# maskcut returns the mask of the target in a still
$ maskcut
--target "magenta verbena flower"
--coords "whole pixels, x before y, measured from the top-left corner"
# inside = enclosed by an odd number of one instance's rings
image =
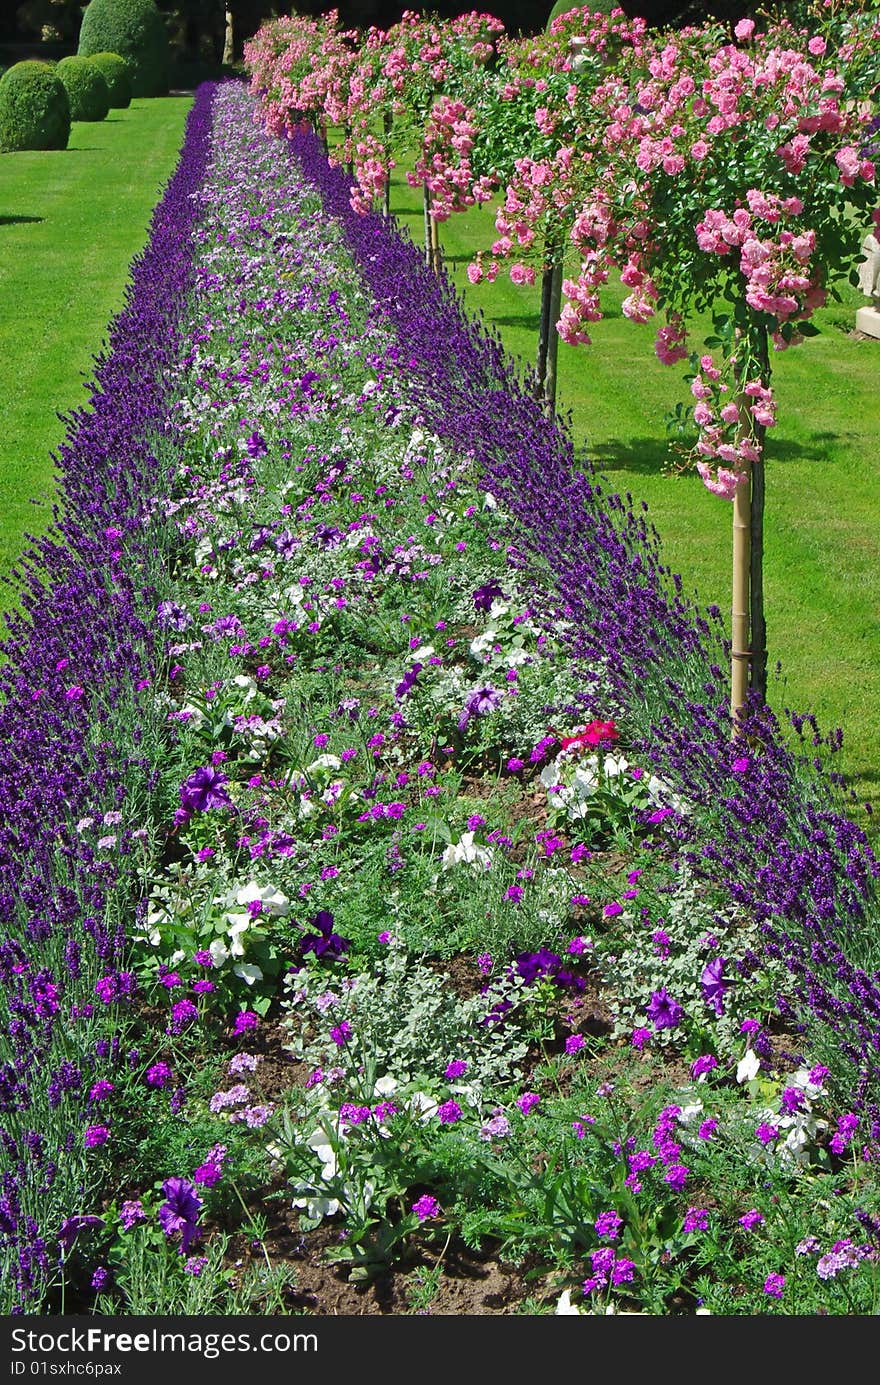
[[[438,1106],[436,1114],[441,1124],[451,1124],[456,1122],[462,1118],[462,1110],[458,1103],[450,1099]]]
[[[437,1216],[440,1210],[440,1205],[438,1199],[432,1195],[425,1194],[415,1201],[412,1207],[412,1211],[416,1216],[420,1222]]]

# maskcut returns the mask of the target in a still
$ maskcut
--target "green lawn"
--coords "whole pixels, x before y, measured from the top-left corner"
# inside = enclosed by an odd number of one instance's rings
[[[772,705],[814,711],[825,730],[840,725],[845,733],[843,765],[859,795],[874,804],[876,829],[880,827],[880,492],[877,482],[880,429],[880,342],[851,336],[856,307],[865,301],[848,289],[845,304],[835,304],[816,315],[822,335],[772,359],[780,419],[768,442],[765,584]],[[712,497],[695,476],[671,477],[663,472],[668,453],[665,420],[677,400],[689,398],[681,367],[664,368],[653,355],[653,327],[631,323],[619,313],[623,294],[618,285],[605,294],[606,318],[594,327],[592,347],[560,347],[559,411],[572,411],[574,440],[608,476],[614,488],[648,502],[651,517],[662,538],[666,561],[703,603],[729,609],[731,570],[731,506]],[[476,248],[487,249],[495,237],[493,210],[479,207],[440,226],[445,262],[470,311],[482,309],[488,322],[498,327],[509,350],[531,365],[536,347],[539,291],[513,285],[503,270],[493,285],[470,286],[464,271]],[[421,192],[396,182],[391,209],[421,244]],[[711,324],[706,320],[692,339],[698,346]],[[778,660],[782,666],[781,680],[771,676]]]
[[[94,355],[100,350],[112,315],[121,308],[130,261],[144,245],[153,209],[176,164],[191,97],[135,100],[128,110],[113,110],[103,123],[74,123],[68,150],[0,154],[0,524],[0,574],[7,575],[23,549],[25,531],[40,532],[50,521],[54,489],[51,453],[63,439],[64,427],[56,415],[88,401],[83,385],[92,373]],[[0,607],[9,606],[9,596],[0,596]]]

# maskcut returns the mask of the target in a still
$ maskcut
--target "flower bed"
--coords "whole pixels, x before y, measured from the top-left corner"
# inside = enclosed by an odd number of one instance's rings
[[[573,468],[569,440],[520,389],[513,366],[393,227],[349,210],[347,182],[305,132],[286,145],[257,128],[245,92],[231,84],[201,96],[177,179],[151,243],[188,298],[164,304],[141,351],[165,350],[133,416],[116,399],[129,471],[114,474],[112,560],[92,547],[77,555],[79,587],[115,575],[129,602],[102,599],[87,616],[108,667],[82,664],[55,687],[93,744],[113,726],[122,761],[88,787],[82,770],[41,816],[116,907],[79,977],[40,971],[40,1003],[70,1017],[77,1052],[103,1047],[69,1087],[62,1137],[86,1152],[40,1227],[17,1234],[41,1260],[12,1303],[33,1302],[62,1278],[84,1312],[331,1311],[342,1265],[351,1296],[443,1311],[490,1311],[478,1294],[456,1300],[454,1263],[492,1260],[520,1311],[766,1312],[867,1311],[877,1250],[871,954],[865,935],[874,866],[861,835],[838,814],[826,779],[756,710],[731,747],[718,622],[684,602],[641,515]],[[8,973],[35,995],[35,961],[67,942],[64,920],[9,954]],[[834,1188],[833,1211],[815,1228],[814,1205]],[[60,724],[47,719],[46,740],[61,753]],[[118,329],[110,359],[130,361]],[[73,472],[71,502],[88,496]]]

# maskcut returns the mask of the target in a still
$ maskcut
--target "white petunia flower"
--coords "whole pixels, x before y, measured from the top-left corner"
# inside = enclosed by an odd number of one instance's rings
[[[741,1084],[751,1080],[756,1077],[760,1069],[760,1060],[752,1049],[748,1048],[743,1058],[739,1061],[736,1072],[736,1081]]]
[[[555,1311],[555,1315],[580,1315],[582,1310],[571,1302],[571,1291],[567,1289],[560,1296]]]
[[[274,916],[285,916],[289,911],[289,899],[282,892],[271,885],[260,886],[255,882],[249,882],[246,886],[239,890],[235,896],[236,902],[244,906],[259,900],[262,904],[262,913]]]
[[[233,968],[234,974],[244,980],[248,985],[252,985],[256,982],[262,980],[264,975],[260,967],[254,964],[242,963],[237,965]]]
[[[475,868],[491,868],[492,858],[489,851],[474,842],[474,832],[465,832],[457,844],[447,846],[443,853],[441,860],[442,869],[449,869],[461,862],[468,864]]]

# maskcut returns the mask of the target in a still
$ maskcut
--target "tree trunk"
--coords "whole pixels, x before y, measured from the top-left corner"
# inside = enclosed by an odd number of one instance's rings
[[[231,66],[234,61],[234,17],[232,9],[228,7],[225,10],[225,26],[224,43],[222,59],[223,66]]]
[[[392,127],[391,117],[386,110],[383,119],[383,126],[385,141],[385,147],[384,151],[386,163],[388,168],[382,201],[382,215],[386,221],[390,219],[391,212],[390,208],[391,190],[390,162],[388,145]]]
[[[543,400],[546,372],[550,324],[550,306],[553,276],[553,265],[545,265],[542,273],[541,286],[541,300],[538,345],[535,374],[535,394],[538,399]]]
[[[563,268],[560,261],[552,265],[548,308],[547,341],[543,401],[545,412],[551,416],[555,413],[557,390],[557,375],[559,336],[556,326],[560,313],[562,289]]]

